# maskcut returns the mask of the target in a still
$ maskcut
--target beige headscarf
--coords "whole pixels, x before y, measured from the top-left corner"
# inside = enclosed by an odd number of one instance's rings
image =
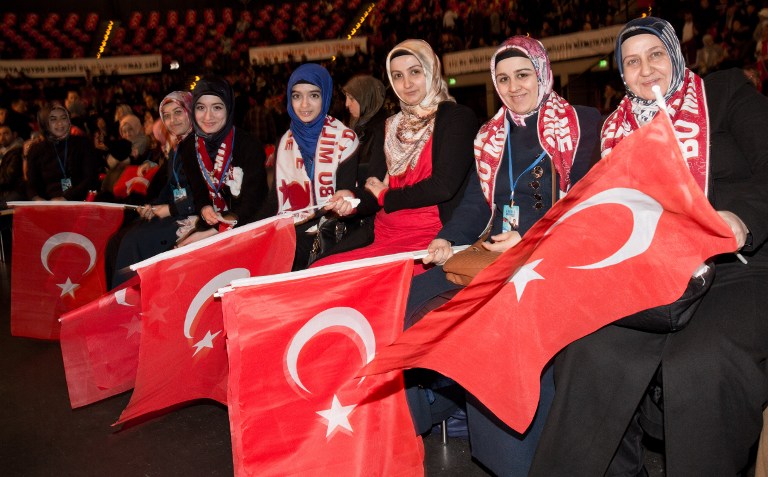
[[[422,65],[426,79],[427,93],[424,99],[418,105],[409,105],[400,98],[401,112],[388,119],[386,125],[385,153],[387,160],[388,171],[390,176],[396,176],[401,174],[409,168],[414,169],[423,148],[432,135],[438,105],[444,101],[456,101],[449,93],[447,85],[440,75],[441,71],[439,59],[428,43],[422,40],[409,39],[402,42],[393,48],[387,56],[386,63],[388,77],[392,85],[391,61],[393,54],[406,53],[415,56]]]

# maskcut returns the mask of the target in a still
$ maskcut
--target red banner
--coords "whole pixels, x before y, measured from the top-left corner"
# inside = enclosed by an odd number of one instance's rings
[[[92,203],[47,202],[42,204],[18,202],[14,204],[11,298],[11,334],[17,336],[55,340],[59,338],[60,327],[58,319],[62,314],[91,302],[106,292],[106,284],[104,266],[104,250],[109,239],[122,223],[123,211],[121,206]]]
[[[354,379],[364,365],[401,333],[405,306],[413,267],[413,259],[384,257],[319,268],[274,279],[256,280],[264,284],[236,286],[222,297],[230,363],[229,411],[236,476],[328,475],[333,476],[407,476],[423,474],[423,444],[414,429],[406,401],[401,372],[362,379]]]
[[[141,325],[141,302],[138,276],[134,278],[120,288],[105,295],[84,306],[65,314],[61,318],[61,330],[60,341],[70,400],[72,408],[80,407],[126,391],[134,387],[138,360]]]
[[[295,247],[295,232],[292,218],[272,218],[235,229],[231,231],[157,256],[136,266],[141,280],[142,324],[138,369],[134,391],[131,400],[119,419],[119,423],[190,400],[208,398],[225,403],[228,371],[220,301],[213,298],[213,292],[236,279],[287,272],[291,268]]]
[[[667,116],[660,113],[653,121],[625,139],[539,221],[517,246],[507,251],[447,304],[424,317],[392,346],[380,352],[362,374],[371,374],[412,367],[430,368],[456,380],[512,428],[522,433],[529,426],[538,403],[540,371],[559,350],[576,340],[620,318],[651,307],[670,303],[681,296],[694,270],[709,257],[734,250],[737,245],[729,227],[713,209],[687,169]]]

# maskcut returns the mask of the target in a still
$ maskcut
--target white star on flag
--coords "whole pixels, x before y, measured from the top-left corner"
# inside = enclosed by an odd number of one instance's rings
[[[66,282],[61,284],[57,284],[62,290],[60,297],[62,297],[68,293],[72,298],[75,298],[74,292],[80,285],[72,282],[68,276]]]
[[[130,337],[135,334],[140,334],[141,330],[141,321],[138,316],[134,315],[129,323],[125,323],[119,326],[126,328],[127,332],[126,339]]]
[[[221,333],[221,331],[216,332],[215,334],[211,334],[211,331],[209,330],[204,337],[204,338],[197,343],[193,345],[196,349],[192,356],[194,356],[200,351],[204,348],[209,348],[213,349],[213,339]]]
[[[516,293],[518,302],[519,302],[526,287],[529,282],[535,280],[542,280],[545,278],[533,270],[543,259],[539,259],[524,265],[517,270],[509,280],[507,283],[512,282],[515,286]]]
[[[355,409],[356,405],[342,406],[337,396],[334,394],[331,408],[326,410],[315,412],[328,421],[328,426],[326,436],[327,438],[339,426],[344,428],[352,432],[353,430],[351,425],[348,419],[348,415]]]

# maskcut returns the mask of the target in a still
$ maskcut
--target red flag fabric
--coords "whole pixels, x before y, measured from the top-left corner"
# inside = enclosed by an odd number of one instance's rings
[[[203,398],[209,398],[225,404],[228,372],[220,301],[213,298],[213,292],[236,279],[287,272],[291,269],[295,248],[295,232],[292,217],[275,217],[238,228],[181,248],[164,253],[132,267],[136,268],[141,279],[142,325],[138,368],[133,395],[128,405],[119,418],[118,423],[183,402]]]
[[[134,385],[137,370],[141,327],[141,302],[138,276],[134,277],[118,289],[108,293],[86,305],[63,315],[60,320],[61,324],[60,342],[69,395],[72,408],[84,406],[131,389]]]
[[[125,168],[113,186],[113,193],[115,197],[121,199],[125,198],[132,193],[142,195],[146,195],[150,182],[159,169],[159,167],[154,167],[150,169],[141,177],[138,173],[140,166],[126,166]]]
[[[444,306],[428,314],[362,371],[365,375],[412,367],[430,368],[456,380],[512,428],[522,433],[529,426],[538,404],[540,372],[549,360],[566,345],[620,318],[651,307],[670,303],[681,296],[694,270],[709,257],[737,249],[730,228],[713,209],[687,169],[667,116],[662,114],[624,140],[540,220],[517,246],[507,251]]]
[[[283,476],[304,475],[355,476],[400,476],[423,475],[423,444],[415,432],[405,398],[402,372],[361,379],[352,379],[374,355],[402,332],[404,311],[413,267],[413,257],[402,254],[328,266],[278,277],[242,281],[262,283],[255,285],[235,284],[222,298],[230,364],[229,406],[235,473],[239,476]]]
[[[108,240],[121,225],[123,217],[122,206],[115,204],[52,202],[13,202],[8,205],[14,205],[12,274],[11,281],[11,333],[16,336],[55,340],[59,338],[60,327],[58,319],[63,313],[87,304],[106,292],[106,283],[104,265],[104,250]]]

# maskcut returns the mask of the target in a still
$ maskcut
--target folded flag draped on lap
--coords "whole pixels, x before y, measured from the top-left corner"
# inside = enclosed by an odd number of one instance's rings
[[[58,202],[12,202],[8,204],[14,207],[13,232],[13,249],[11,283],[11,334],[17,336],[55,340],[59,338],[59,317],[64,313],[89,303],[107,291],[104,267],[104,251],[108,240],[121,225],[123,218],[123,206],[115,204]]]
[[[729,227],[713,209],[688,170],[666,114],[658,114],[654,120],[625,139],[524,235],[525,239],[476,276],[472,283],[442,307],[427,315],[387,349],[382,350],[361,374],[367,375],[414,367],[430,368],[456,380],[513,429],[522,432],[530,425],[538,403],[541,371],[548,361],[566,345],[620,318],[651,307],[671,303],[681,296],[694,270],[709,257],[737,249],[735,239]]]
[[[141,302],[138,276],[134,277],[119,288],[77,309],[63,315],[60,320],[61,324],[60,342],[71,406],[75,408],[87,405],[133,388],[137,371],[141,325]]]
[[[302,475],[357,476],[363,475],[390,476],[423,475],[423,444],[415,433],[405,397],[402,373],[397,372],[363,379],[354,378],[365,364],[402,332],[404,311],[413,267],[413,257],[409,254],[400,254],[327,266],[279,276],[233,282],[233,287],[221,291],[230,366],[229,391],[229,411],[235,471],[238,476],[279,476]]]
[[[228,371],[220,301],[213,298],[214,292],[235,279],[288,272],[292,264],[295,248],[295,232],[292,217],[275,217],[246,225],[201,241],[159,255],[131,267],[137,270],[141,281],[142,318],[138,367],[133,395],[128,405],[119,418],[119,423],[190,400],[209,398],[226,404],[227,379]]]

